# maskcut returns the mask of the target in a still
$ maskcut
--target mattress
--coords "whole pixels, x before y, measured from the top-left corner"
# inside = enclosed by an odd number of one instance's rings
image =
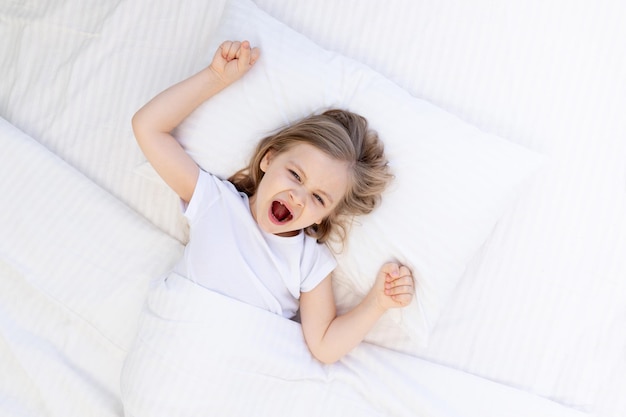
[[[621,22],[626,15],[624,3],[609,0],[593,3],[515,1],[499,4],[479,0],[434,2],[401,0],[384,7],[373,1],[357,2],[256,0],[259,7],[323,47],[366,64],[414,96],[433,103],[469,123],[548,157],[545,167],[503,216],[469,263],[424,347],[411,358],[450,375],[467,375],[530,398],[544,399],[564,413],[609,417],[626,416],[626,212],[626,122],[621,114],[626,105],[626,32]],[[1,311],[0,415],[123,415],[119,381],[122,364],[135,336],[142,304],[151,283],[167,271],[179,257],[188,234],[175,197],[141,169],[145,161],[134,141],[129,123],[133,113],[150,97],[205,63],[208,46],[226,1],[106,1],[87,6],[73,0],[40,2],[36,5],[9,3],[0,5],[0,72],[0,114],[2,121],[0,248]]]

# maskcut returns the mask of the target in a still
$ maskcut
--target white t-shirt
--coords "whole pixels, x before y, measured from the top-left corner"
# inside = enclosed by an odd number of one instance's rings
[[[296,314],[298,308],[300,293],[312,290],[336,267],[336,262],[328,248],[303,232],[293,237],[282,237],[264,232],[259,228],[250,211],[248,197],[243,193],[238,192],[232,183],[220,179],[201,170],[191,201],[183,211],[190,224],[190,239],[185,249],[184,256],[175,268],[176,272],[204,287],[247,303],[290,318]]]

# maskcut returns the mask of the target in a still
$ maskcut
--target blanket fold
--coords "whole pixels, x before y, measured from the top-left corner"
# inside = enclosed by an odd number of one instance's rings
[[[125,410],[128,416],[167,416],[208,415],[219,410],[221,415],[317,415],[338,416],[359,410],[359,415],[374,416],[383,415],[374,408],[367,406],[362,392],[345,384],[337,375],[336,367],[324,365],[315,360],[309,352],[298,323],[208,290],[176,274],[172,273],[152,290],[148,298],[135,345],[127,358],[122,378],[122,388]]]
[[[527,416],[574,417],[580,413],[533,395],[394,351],[363,343],[335,364],[325,365],[313,358],[308,349],[299,323],[208,290],[175,273],[171,273],[151,289],[141,318],[139,331],[133,347],[126,358],[121,384],[125,412],[127,417],[194,416],[209,415],[232,416],[342,416],[346,415],[412,417],[418,416],[451,417]]]

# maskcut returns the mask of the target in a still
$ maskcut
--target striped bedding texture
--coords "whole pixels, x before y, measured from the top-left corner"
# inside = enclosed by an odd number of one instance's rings
[[[585,414],[533,394],[388,349],[363,344],[336,365],[323,365],[312,359],[297,323],[206,290],[175,274],[163,278],[180,254],[182,246],[21,131],[0,118],[0,144],[6,151],[0,159],[1,191],[13,198],[5,203],[0,225],[4,233],[0,245],[0,311],[1,345],[0,415],[50,416],[179,416],[204,414],[272,416],[277,415],[342,415],[359,410],[359,415],[496,417],[505,414],[513,416],[579,417]]]
[[[548,156],[548,162],[541,175],[504,216],[467,269],[418,359],[562,404],[567,411],[599,417],[626,416],[626,228],[626,121],[622,114],[626,106],[626,6],[621,1],[573,2],[446,0],[438,2],[395,0],[383,6],[377,1],[316,1],[256,0],[258,6],[322,46],[365,63],[417,97],[426,99],[472,124]],[[0,3],[0,106],[4,134],[0,182],[3,190],[0,238],[1,322],[0,415],[122,415],[118,378],[150,280],[162,274],[175,260],[188,236],[175,196],[135,172],[145,161],[135,144],[129,122],[134,112],[151,96],[199,67],[226,1],[103,1],[93,5],[73,0],[57,0],[31,4]],[[120,312],[128,312],[132,319],[120,328]],[[106,236],[95,246],[89,235]],[[126,301],[116,310],[120,295]]]
[[[431,360],[532,391],[599,416],[626,415],[626,256],[626,120],[622,115],[626,102],[626,30],[621,23],[626,15],[626,4],[616,0],[593,3],[557,1],[513,1],[503,2],[448,0],[438,2],[395,0],[383,7],[374,3],[350,1],[337,5],[330,0],[311,2],[291,2],[284,0],[257,0],[258,6],[324,47],[366,63],[414,95],[426,99],[477,126],[546,155],[550,161],[541,178],[503,219],[470,265],[431,338],[431,345],[420,355]]]
[[[581,417],[585,414],[531,394],[391,350],[364,343],[333,365],[323,365],[310,356],[299,324],[208,290],[173,272],[150,292],[146,307],[141,316],[138,337],[126,360],[122,376],[122,397],[127,417],[154,417],[207,415],[217,410],[223,415],[286,416],[342,416],[346,415],[410,417],[415,416],[448,417],[452,416],[485,417],[510,416]]]
[[[136,334],[139,316],[150,282],[170,269],[183,251],[180,243],[157,229],[145,219],[24,133],[0,118],[0,190],[3,196],[0,226],[0,416],[120,416],[122,411],[119,381],[123,362]]]

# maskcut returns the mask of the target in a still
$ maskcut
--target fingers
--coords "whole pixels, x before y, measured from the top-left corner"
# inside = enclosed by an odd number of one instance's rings
[[[415,291],[414,286],[414,280],[410,271],[406,266],[402,266],[395,264],[386,264],[387,275],[386,277],[384,286],[386,295],[391,296],[395,299],[399,296],[405,295],[409,297],[409,301]]]
[[[254,65],[260,56],[260,50],[258,47],[254,47],[251,52],[250,63],[248,64],[253,65]]]
[[[412,276],[412,274],[409,268],[405,266],[402,266],[396,263],[388,263],[381,266],[381,271],[386,274],[386,281],[389,282],[401,277]]]
[[[216,51],[209,68],[224,85],[229,85],[238,80],[247,73],[258,59],[260,55],[260,48],[251,48],[249,41],[224,41]]]
[[[383,265],[380,270],[382,273],[386,274],[386,280],[390,280],[392,278],[396,278],[400,276],[400,267],[397,263],[391,262]]]
[[[411,302],[415,293],[415,284],[412,272],[408,267],[399,264],[395,262],[390,262],[381,266],[378,274],[376,283],[372,290],[376,292],[379,305],[388,308],[395,308],[408,306]]]
[[[241,45],[237,53],[238,63],[238,67],[240,71],[246,71],[250,66],[251,56],[251,52],[250,45],[248,41],[244,41]]]
[[[241,42],[237,41],[224,41],[220,46],[220,51],[221,55],[225,60],[230,61],[236,58],[238,54],[241,44]]]
[[[252,49],[248,40],[242,42],[238,41],[224,41],[219,48],[219,52],[222,58],[229,62],[235,59],[238,59],[238,66],[243,67],[253,65],[258,59],[260,55],[260,51],[258,47],[253,48]]]
[[[413,294],[414,290],[413,280],[411,276],[399,278],[393,281],[385,283],[385,294],[388,295]]]
[[[404,307],[409,305],[412,300],[413,296],[412,294],[401,294],[399,295],[395,295],[391,296],[391,297],[397,305],[399,307]]]

